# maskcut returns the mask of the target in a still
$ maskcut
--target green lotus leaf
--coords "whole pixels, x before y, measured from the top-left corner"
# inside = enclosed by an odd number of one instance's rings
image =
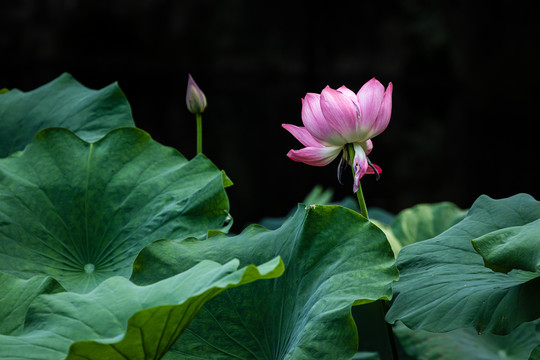
[[[526,323],[521,325],[509,334],[504,336],[487,333],[479,335],[473,328],[458,329],[445,333],[433,333],[421,330],[412,331],[400,322],[394,328],[394,332],[399,339],[407,354],[415,359],[476,360],[528,360],[532,351],[540,342],[540,337],[535,333],[535,323]]]
[[[392,323],[399,320],[412,329],[421,329],[433,332],[445,332],[460,328],[475,327],[479,333],[490,332],[501,335],[507,334],[522,323],[532,321],[540,317],[540,272],[533,272],[514,270],[507,274],[493,271],[485,266],[483,259],[474,249],[471,242],[478,238],[502,229],[528,225],[540,219],[540,203],[527,194],[520,194],[506,199],[495,200],[483,195],[476,201],[464,220],[434,238],[404,247],[398,256],[397,263],[401,279],[394,285],[395,299],[387,315],[387,320]]]
[[[540,345],[533,350],[529,359],[530,360],[540,360]]]
[[[0,334],[5,335],[18,335],[22,330],[27,310],[30,304],[38,295],[54,293],[63,291],[63,288],[55,280],[50,277],[44,276],[36,276],[26,280],[4,273],[0,273]]]
[[[371,207],[373,208],[368,208],[369,217],[371,220],[375,220],[380,223],[388,226],[393,223],[396,217],[397,216],[393,214],[388,211],[378,207]]]
[[[460,209],[454,204],[447,202],[442,202],[431,204],[420,204],[404,210],[400,212],[396,217],[380,209],[374,209],[369,212],[371,221],[384,231],[391,245],[396,257],[403,246],[428,239],[438,235],[463,219],[466,213],[466,211]]]
[[[353,356],[352,360],[380,360],[380,357],[378,353],[374,352],[358,352]]]
[[[487,266],[497,271],[507,272],[513,269],[520,269],[533,272],[540,271],[540,219],[525,225],[506,228],[495,231],[478,238],[473,239],[472,243],[477,252],[483,257]]]
[[[40,132],[24,151],[0,161],[0,270],[24,278],[29,278],[37,274],[48,275],[56,279],[69,291],[89,291],[107,278],[116,275],[127,277],[131,275],[133,263],[141,248],[158,239],[196,236],[205,237],[208,230],[225,230],[224,224],[228,219],[229,204],[223,185],[223,174],[202,154],[188,162],[178,151],[153,141],[148,134],[138,128],[120,128],[112,131],[96,143],[85,142],[67,129],[50,128]]]
[[[0,359],[40,359],[44,360],[63,359],[108,360],[143,359],[159,359],[182,333],[200,309],[202,305],[226,289],[262,279],[269,279],[282,275],[284,268],[279,257],[257,267],[252,264],[238,270],[239,260],[232,260],[223,265],[210,261],[204,261],[186,271],[154,284],[142,287],[135,285],[123,277],[111,277],[103,282],[91,292],[83,294],[70,292],[38,296],[28,308],[24,330],[17,336],[0,335]]]
[[[217,235],[204,240],[190,239],[179,241],[164,240],[152,243],[142,251],[136,261],[132,281],[142,284],[152,283],[158,278],[165,278],[203,259],[226,261],[237,257],[242,263],[263,262],[280,254],[285,264],[285,273],[280,278],[229,290],[206,305],[164,359],[251,359],[255,358],[276,359],[339,359],[352,358],[358,348],[358,336],[351,312],[352,306],[392,297],[391,284],[397,277],[393,254],[383,232],[357,213],[339,206],[300,205],[295,213],[278,229],[271,231],[257,225],[250,226],[237,236]]]
[[[465,217],[467,211],[462,210],[452,203],[448,202],[442,202],[433,204],[420,204],[404,210],[399,213],[391,224],[391,230],[393,234],[398,240],[402,247],[411,244],[435,237],[460,221]]]
[[[122,92],[116,83],[110,85],[100,90],[92,90],[85,87],[75,80],[71,75],[65,73],[51,82],[27,93],[14,89],[0,96],[0,158],[23,149],[28,144],[38,131],[50,127],[65,127],[73,131],[84,140],[91,142],[95,142],[111,130],[119,127],[134,126],[130,105]]]

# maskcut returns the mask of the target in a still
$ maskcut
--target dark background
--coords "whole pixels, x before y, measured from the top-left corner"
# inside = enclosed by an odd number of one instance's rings
[[[85,86],[98,89],[117,80],[131,104],[136,124],[159,142],[176,148],[188,158],[195,156],[195,119],[186,109],[184,96],[189,72],[206,94],[209,105],[204,114],[203,152],[236,183],[228,189],[236,230],[265,216],[283,216],[317,184],[334,189],[336,200],[351,195],[352,184],[347,171],[343,187],[336,180],[337,162],[321,169],[294,162],[285,156],[289,149],[303,146],[281,127],[282,122],[301,125],[301,98],[308,92],[320,92],[327,84],[334,88],[344,85],[355,91],[374,76],[385,85],[394,82],[393,115],[388,129],[376,138],[370,159],[384,169],[380,181],[369,175],[361,180],[368,205],[382,207],[394,213],[418,203],[449,200],[466,209],[481,193],[500,199],[523,191],[538,197],[538,147],[537,142],[539,59],[539,14],[533,10],[532,1],[390,1],[274,2],[247,0],[226,1],[122,0],[94,1],[72,0],[0,0],[0,86],[29,91],[68,71]]]

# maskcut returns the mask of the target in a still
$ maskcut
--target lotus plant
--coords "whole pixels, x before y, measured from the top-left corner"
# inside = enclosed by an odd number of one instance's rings
[[[371,139],[383,132],[388,125],[391,117],[393,86],[391,82],[386,89],[379,81],[374,78],[364,84],[356,94],[346,87],[342,86],[336,90],[326,86],[320,94],[308,93],[302,101],[302,110],[301,114],[304,127],[287,124],[281,125],[287,130],[306,147],[299,150],[290,150],[287,155],[292,160],[315,166],[326,166],[342,154],[341,161],[338,170],[338,179],[342,170],[346,165],[351,165],[354,179],[353,190],[357,194],[360,204],[362,214],[367,217],[367,213],[360,185],[360,180],[364,174],[376,174],[378,179],[382,169],[371,162],[367,156],[373,150],[373,143]]]
[[[22,360],[33,359],[255,359],[291,360],[412,359],[540,359],[540,202],[525,193],[497,200],[482,194],[467,211],[449,202],[416,205],[397,214],[373,215],[372,221],[343,205],[350,205],[347,198],[330,207],[331,191],[315,189],[284,218],[267,218],[234,234],[228,233],[232,225],[226,188],[233,182],[204,155],[189,160],[176,150],[157,142],[145,131],[136,127],[128,100],[116,83],[99,90],[89,89],[66,73],[53,81],[27,93],[16,89],[0,95],[0,359]],[[351,163],[358,195],[361,191],[360,179],[365,173],[380,174],[380,168],[369,161],[373,138],[387,127],[390,116],[392,84],[386,89],[373,78],[356,94],[344,87],[304,96],[302,114],[305,127],[283,125],[307,147],[289,152],[291,159],[322,167],[342,154],[340,170]],[[187,99],[188,109],[200,117],[207,100],[190,76]],[[382,333],[385,318],[387,337]],[[394,346],[394,333],[400,346]]]

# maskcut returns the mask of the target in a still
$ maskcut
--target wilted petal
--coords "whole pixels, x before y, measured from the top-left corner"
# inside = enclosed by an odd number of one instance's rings
[[[346,140],[345,143],[350,143],[357,140],[357,122],[359,114],[358,112],[357,105],[347,96],[342,93],[327,86],[321,93],[320,102],[323,115],[332,128],[342,136]]]
[[[291,150],[286,154],[292,160],[314,166],[324,166],[332,162],[341,152],[342,148],[337,146],[332,146],[328,147],[308,147],[298,150]]]
[[[377,165],[371,163],[369,159],[367,159],[368,167],[366,171],[366,174],[379,174],[382,172],[381,168]],[[366,156],[370,154],[373,148],[373,144],[372,140],[367,140],[367,141],[357,144],[362,147]]]
[[[380,174],[382,173],[382,169],[377,165],[375,164],[371,164],[368,168],[366,172],[366,174]]]
[[[382,173],[382,169],[377,165],[371,163],[369,159],[367,159],[367,165],[368,165],[367,169],[365,173],[368,174],[374,174],[378,175]],[[370,154],[373,148],[373,144],[372,140],[367,140],[367,141],[360,143],[356,144],[361,146],[366,156]]]
[[[311,135],[324,145],[333,145],[340,146],[346,143],[345,139],[334,129],[324,116],[321,109],[321,105],[320,101],[321,95],[312,93],[308,93],[302,101],[302,120],[307,130]]]
[[[306,147],[324,147],[324,145],[320,144],[309,132],[305,127],[300,127],[290,124],[282,124],[282,127],[288,131],[298,140]]]
[[[362,146],[355,143],[354,146],[355,155],[353,161],[354,176],[353,189],[355,193],[358,191],[360,185],[360,180],[367,171],[369,167],[367,157]]]
[[[385,91],[384,86],[377,80],[374,78],[362,86],[357,95],[360,108],[361,116],[360,123],[366,134],[372,127],[377,117]]]
[[[389,123],[391,115],[392,107],[392,96],[393,86],[390,82],[385,92],[375,121],[369,133],[369,137],[371,138],[376,136],[385,130]]]

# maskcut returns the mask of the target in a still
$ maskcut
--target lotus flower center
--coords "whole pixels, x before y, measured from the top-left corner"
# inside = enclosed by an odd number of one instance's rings
[[[94,272],[95,268],[94,264],[89,263],[84,266],[84,271],[88,274],[90,274]]]

